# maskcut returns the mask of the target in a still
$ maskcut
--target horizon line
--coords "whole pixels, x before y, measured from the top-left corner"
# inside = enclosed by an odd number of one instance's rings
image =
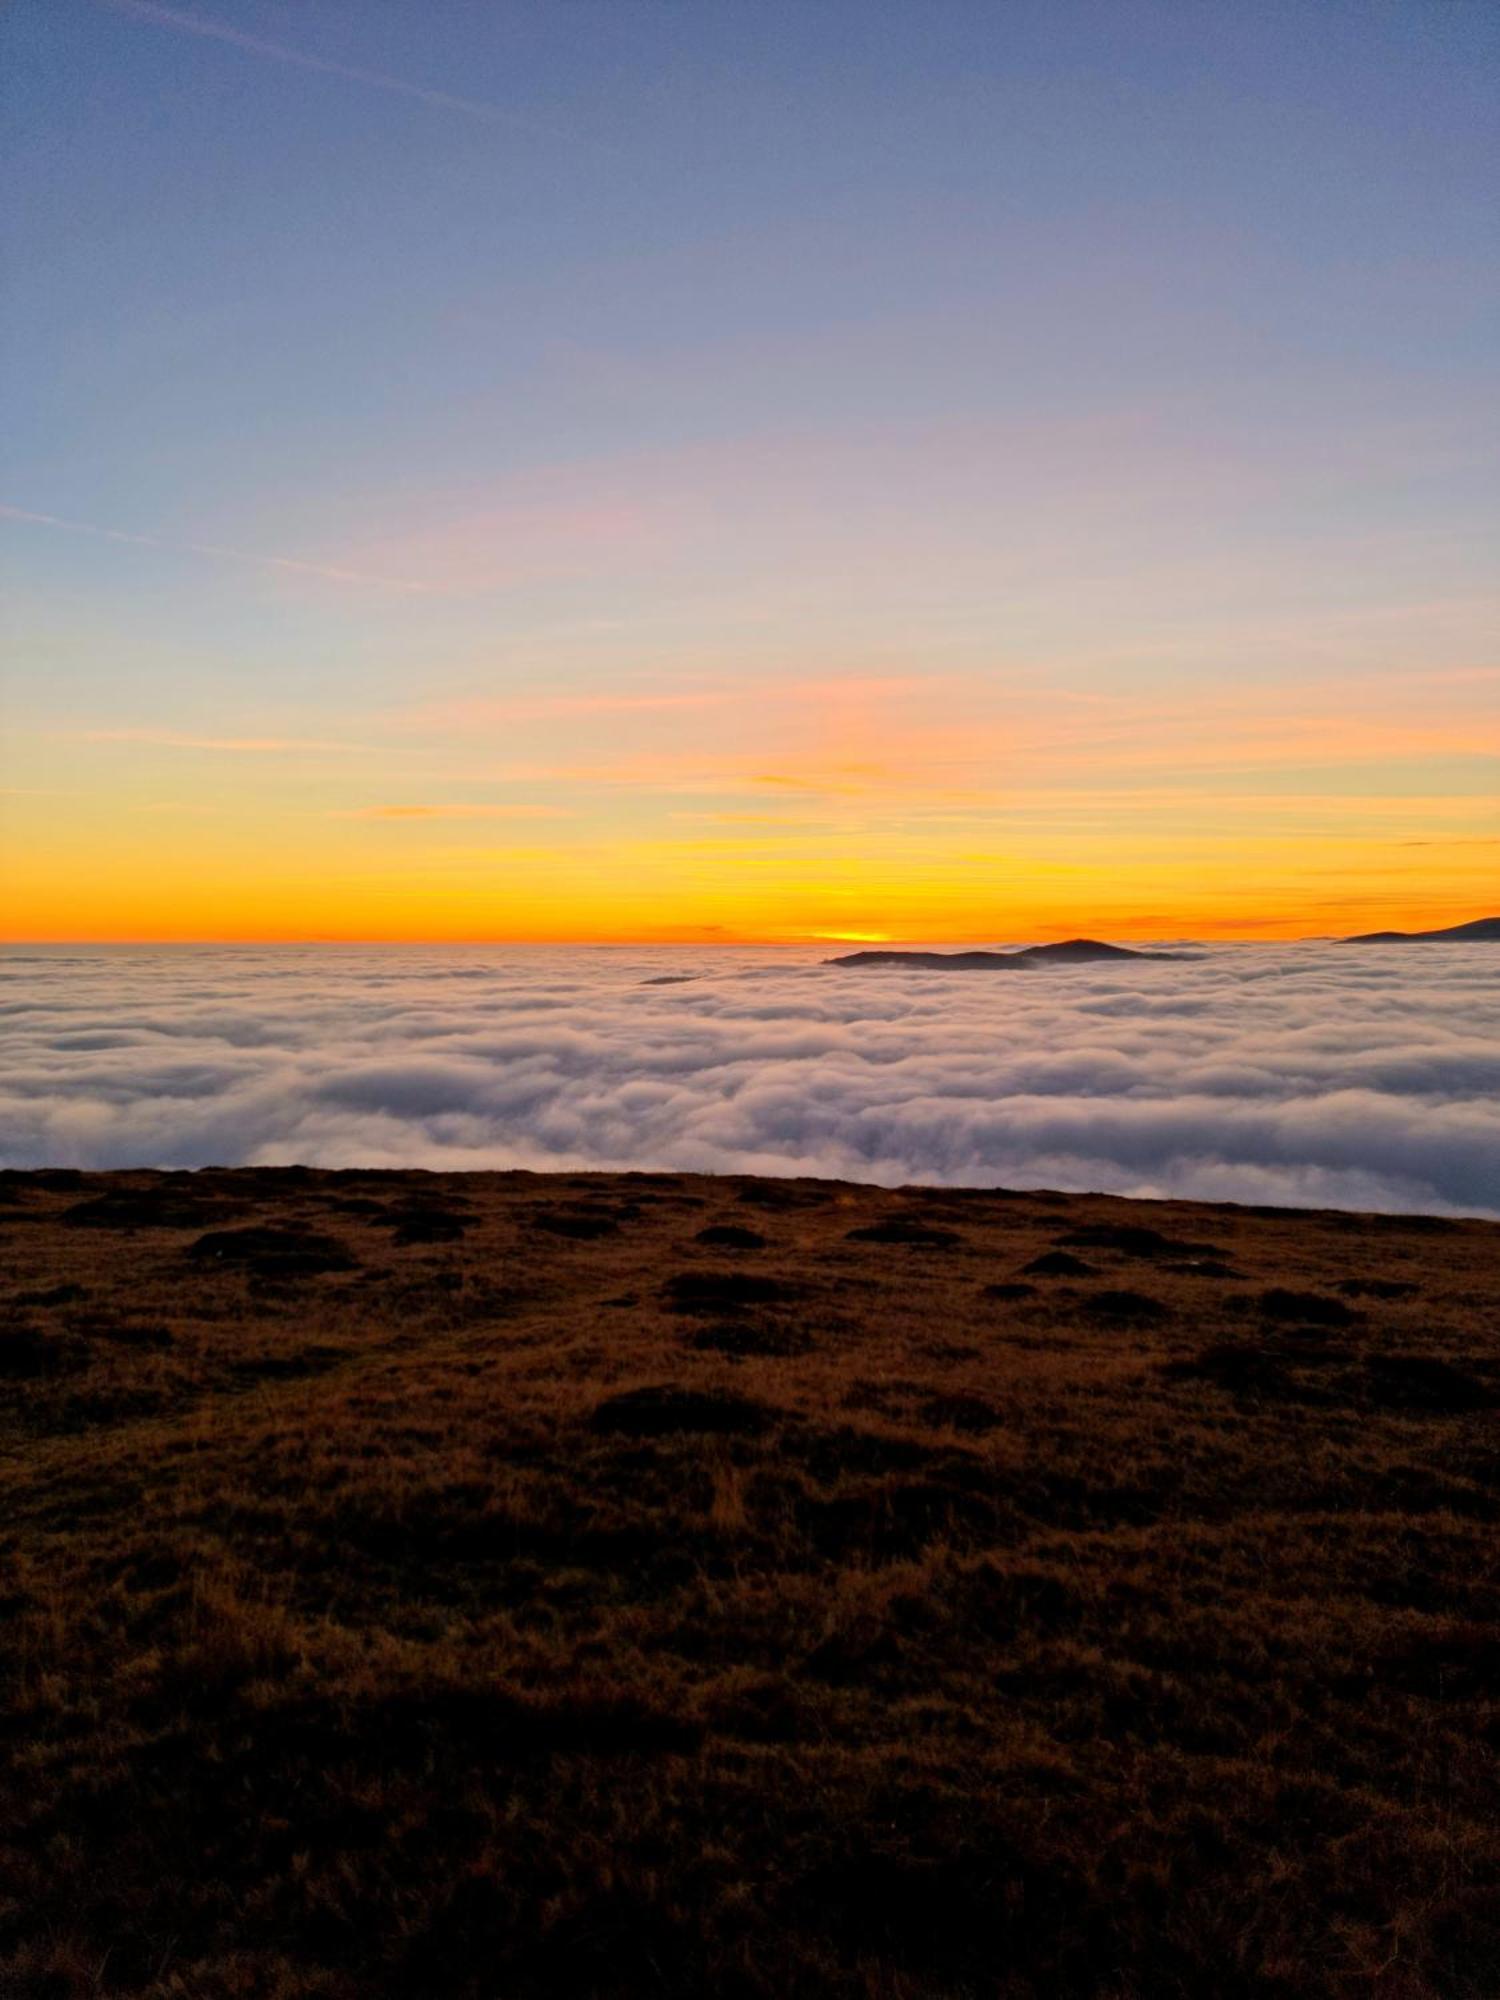
[[[1048,926],[1035,933],[965,933],[937,937],[894,934],[807,932],[794,935],[614,936],[508,936],[491,934],[401,935],[261,934],[183,936],[107,935],[0,938],[0,950],[108,947],[164,949],[214,947],[338,947],[647,949],[748,949],[797,950],[815,946],[840,946],[897,949],[991,948],[1019,944],[1027,937],[1047,942],[1189,942],[1235,944],[1349,941],[1346,932],[1306,930],[1255,933],[1161,928],[1095,933]],[[1485,921],[1484,916],[1423,925],[1427,928],[1456,928],[1467,922]]]

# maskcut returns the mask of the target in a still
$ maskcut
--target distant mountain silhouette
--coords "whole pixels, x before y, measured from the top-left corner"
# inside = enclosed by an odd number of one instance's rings
[[[1162,952],[1143,951],[1114,945],[1090,939],[1081,938],[1055,943],[1030,947],[1020,955],[1034,960],[1079,963],[1118,959],[1140,959],[1166,961],[1188,960],[1201,955],[1196,953]]]
[[[1354,936],[1342,941],[1356,943],[1442,941],[1465,942],[1500,942],[1500,916],[1476,919],[1470,922],[1445,928],[1417,932],[1385,931]]]
[[[1089,939],[1075,939],[1006,953],[984,951],[944,952],[896,950],[863,951],[826,961],[834,965],[858,967],[905,965],[922,969],[1023,971],[1051,963],[1075,964],[1120,960],[1182,961],[1192,959],[1198,954],[1139,951]]]

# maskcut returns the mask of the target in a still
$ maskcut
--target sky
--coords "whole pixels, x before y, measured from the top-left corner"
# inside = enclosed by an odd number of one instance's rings
[[[825,938],[1286,937],[1459,921],[1500,909],[1500,596],[1496,576],[1500,14],[1482,0],[1281,4],[777,0],[299,0],[13,0],[0,14],[4,642],[0,921],[11,939],[500,940],[804,944]]]

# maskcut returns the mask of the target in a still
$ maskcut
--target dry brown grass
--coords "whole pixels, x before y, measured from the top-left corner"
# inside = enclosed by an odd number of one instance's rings
[[[13,1995],[268,1996],[654,1994],[935,1996],[1366,1996],[1389,2000],[1488,2000],[1500,1990],[1497,1228],[1158,1203],[684,1178],[285,1172],[0,1176],[0,1732],[0,1990]],[[1090,1269],[1022,1275],[1059,1250]]]

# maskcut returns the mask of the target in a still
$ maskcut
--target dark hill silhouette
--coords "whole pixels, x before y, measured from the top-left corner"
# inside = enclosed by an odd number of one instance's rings
[[[902,965],[920,968],[947,969],[982,969],[1023,971],[1033,969],[1034,962],[1024,953],[1003,954],[981,951],[950,953],[892,950],[868,950],[828,960],[826,964],[859,968]]]
[[[1464,942],[1489,942],[1500,943],[1500,915],[1478,919],[1451,927],[1416,932],[1386,931],[1358,935],[1343,940],[1352,943],[1441,941]]]
[[[1118,959],[1137,959],[1167,961],[1188,960],[1200,955],[1195,953],[1161,952],[1146,951],[1113,945],[1099,941],[1081,938],[1027,948],[1022,955],[1030,959],[1066,963],[1085,963]]]
[[[859,967],[903,965],[924,969],[1021,971],[1050,963],[1076,964],[1120,960],[1178,961],[1192,959],[1196,954],[1141,951],[1089,939],[1075,939],[1006,953],[984,951],[944,952],[893,950],[863,951],[826,961],[834,965]]]

